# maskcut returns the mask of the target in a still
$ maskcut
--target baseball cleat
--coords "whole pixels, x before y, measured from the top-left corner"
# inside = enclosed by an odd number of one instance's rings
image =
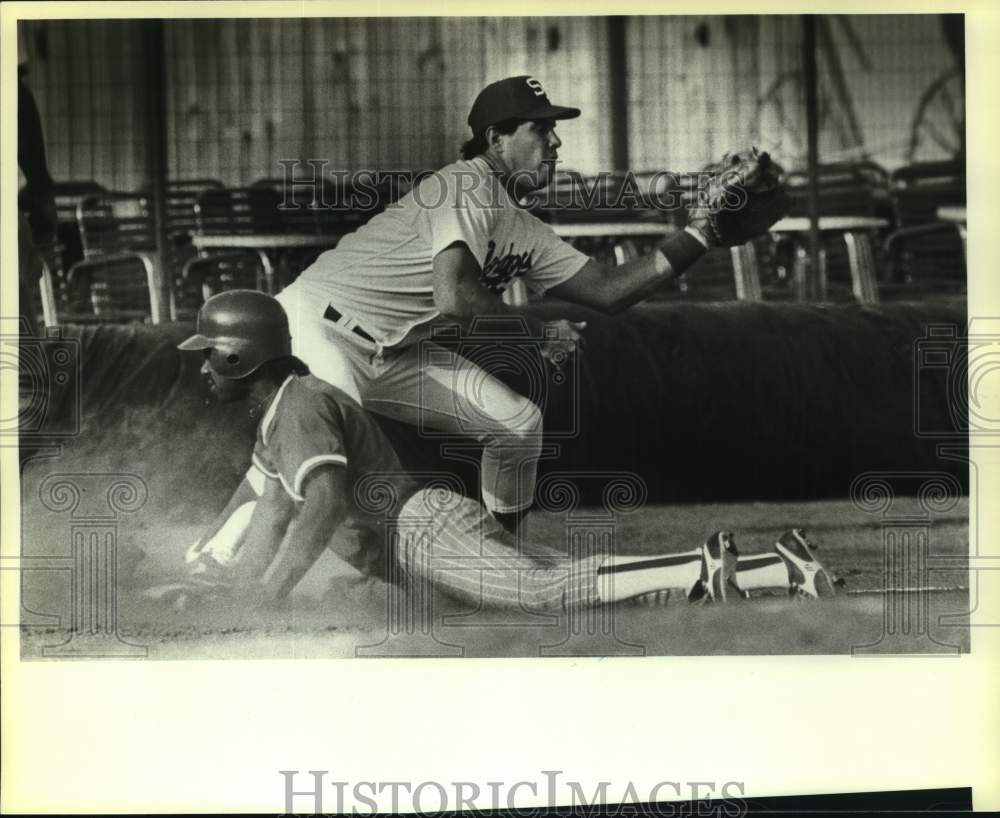
[[[632,597],[626,600],[627,604],[634,607],[663,607],[673,603],[673,597],[671,589],[661,589]]]
[[[814,599],[835,596],[834,582],[829,573],[816,558],[813,551],[818,547],[807,538],[803,529],[795,528],[784,532],[775,544],[775,552],[784,560],[789,576],[789,595]]]
[[[708,538],[701,548],[702,565],[699,578],[688,594],[688,602],[703,604],[711,602],[724,602],[726,598],[726,586],[732,584],[731,580],[735,577],[738,557],[738,552],[731,532],[720,531],[715,533]]]

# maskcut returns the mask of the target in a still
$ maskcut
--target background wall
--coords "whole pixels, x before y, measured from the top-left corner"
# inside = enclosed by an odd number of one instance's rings
[[[131,190],[142,184],[145,175],[146,159],[142,135],[145,101],[142,91],[144,56],[140,50],[139,23],[132,21],[46,21],[22,24],[28,54],[27,81],[36,99],[42,120],[50,172],[57,181],[94,179],[110,189]]]
[[[332,168],[428,169],[452,160],[466,135],[465,118],[477,90],[493,79],[522,72],[538,76],[554,100],[581,106],[583,117],[561,125],[564,164],[588,173],[611,167],[607,18],[450,18],[167,21],[166,26],[169,174],[177,178],[216,178],[231,186],[281,174],[279,158],[328,159]],[[640,170],[698,168],[729,147],[753,143],[769,148],[788,167],[805,161],[800,21],[797,17],[707,16],[703,17],[630,17],[626,22],[630,167]],[[946,158],[960,149],[964,118],[961,64],[939,15],[873,16],[820,16],[818,46],[823,161],[869,156],[891,169],[914,159]],[[60,180],[93,179],[114,190],[141,186],[147,170],[140,125],[144,116],[143,79],[150,57],[140,51],[139,23],[132,21],[41,21],[22,24],[29,53],[28,80],[40,105],[53,175]]]
[[[801,20],[796,16],[633,17],[628,25],[631,162],[634,169],[698,168],[730,147],[753,143],[767,148],[787,166],[804,166],[806,153]],[[891,169],[908,162],[951,157],[961,148],[964,114],[961,64],[949,46],[941,15],[822,15],[817,19],[817,61],[819,81],[821,162],[868,157]],[[913,123],[927,93],[935,90],[920,124]],[[960,17],[948,22],[961,28]]]

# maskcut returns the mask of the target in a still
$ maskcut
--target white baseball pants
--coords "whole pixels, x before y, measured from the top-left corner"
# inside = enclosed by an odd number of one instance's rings
[[[323,305],[302,302],[298,290],[294,287],[277,295],[289,318],[293,353],[308,365],[313,374],[351,395],[370,411],[418,427],[420,433],[433,436],[457,434],[474,438],[484,446],[481,462],[481,490],[484,503],[492,512],[507,513],[525,510],[533,501],[538,461],[542,443],[542,413],[536,405],[465,358],[427,340],[409,346],[385,348],[354,333],[349,318],[337,323],[321,317]]]

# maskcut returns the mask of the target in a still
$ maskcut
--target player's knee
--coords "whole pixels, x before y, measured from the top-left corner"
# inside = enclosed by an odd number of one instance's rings
[[[516,438],[521,441],[541,441],[543,429],[543,416],[541,411],[535,403],[525,398],[521,403],[516,414],[509,419],[506,424],[506,430],[508,435]]]

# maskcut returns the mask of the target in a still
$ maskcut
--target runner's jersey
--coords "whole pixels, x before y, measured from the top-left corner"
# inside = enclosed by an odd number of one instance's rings
[[[315,468],[330,464],[347,469],[347,484],[352,494],[352,512],[373,522],[397,511],[416,488],[416,483],[406,475],[391,444],[370,414],[343,391],[311,375],[290,375],[278,390],[258,429],[252,460],[253,466],[270,478],[279,480],[286,494],[297,503],[303,502],[306,481]],[[365,493],[366,477],[383,481],[397,501],[385,510]]]

